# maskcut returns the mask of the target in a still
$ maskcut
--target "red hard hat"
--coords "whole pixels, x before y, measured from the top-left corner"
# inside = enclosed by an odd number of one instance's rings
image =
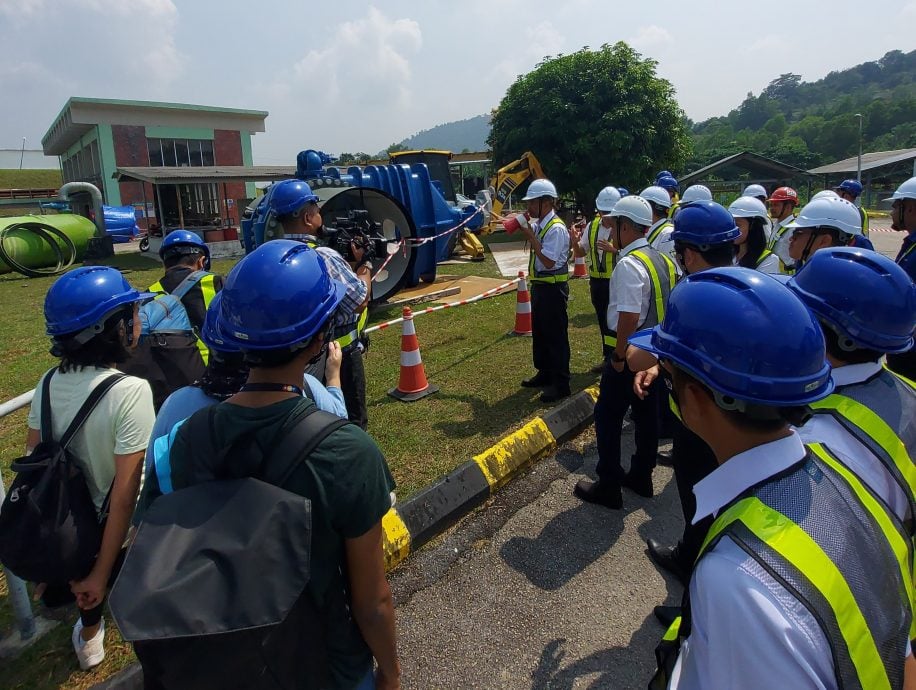
[[[768,200],[770,202],[790,202],[794,204],[798,204],[798,194],[792,187],[783,187],[776,188]]]

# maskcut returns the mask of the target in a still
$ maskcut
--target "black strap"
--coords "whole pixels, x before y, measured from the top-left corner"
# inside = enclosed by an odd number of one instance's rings
[[[88,398],[87,398],[62,436],[59,442],[62,448],[66,448],[73,437],[81,428],[89,416],[104,396],[114,385],[127,376],[126,374],[118,373],[107,377],[93,389]]]
[[[302,415],[293,420],[288,420],[281,431],[282,440],[270,455],[265,465],[264,480],[281,488],[299,465],[300,461],[305,460],[326,437],[336,430],[350,423],[349,421],[310,405]]]
[[[47,372],[42,382],[42,397],[40,413],[40,438],[42,442],[49,442],[52,438],[52,423],[50,397],[50,381],[57,368],[55,367]]]

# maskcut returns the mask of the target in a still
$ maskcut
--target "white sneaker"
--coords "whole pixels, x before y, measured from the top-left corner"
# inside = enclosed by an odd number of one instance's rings
[[[81,669],[85,671],[90,669],[102,663],[105,657],[104,642],[104,637],[105,629],[104,620],[102,620],[98,631],[94,637],[87,641],[82,639],[81,633],[83,629],[83,625],[81,619],[77,619],[73,629],[71,640],[75,652],[78,658]]]

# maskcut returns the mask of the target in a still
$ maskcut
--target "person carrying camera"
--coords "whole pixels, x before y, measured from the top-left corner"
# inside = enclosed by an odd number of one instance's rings
[[[282,226],[284,238],[299,240],[316,249],[330,276],[346,286],[346,293],[335,319],[333,336],[342,349],[341,384],[349,420],[366,430],[368,425],[362,334],[368,315],[367,307],[371,294],[371,265],[366,254],[366,248],[360,243],[351,240],[348,260],[333,248],[319,245],[317,241],[323,235],[323,223],[318,204],[318,199],[307,183],[297,179],[289,179],[277,183],[269,190],[268,205]]]

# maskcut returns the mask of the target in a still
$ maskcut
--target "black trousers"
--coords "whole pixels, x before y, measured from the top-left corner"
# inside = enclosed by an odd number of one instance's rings
[[[602,350],[604,359],[608,361],[614,348],[604,343],[604,336],[609,335],[610,331],[607,324],[607,312],[609,304],[609,291],[610,279],[590,277],[589,282],[591,302],[595,310],[602,339]]]
[[[347,409],[349,420],[365,431],[368,425],[368,420],[366,400],[366,383],[363,354],[357,347],[343,354],[340,373],[342,391]]]
[[[646,398],[642,401],[633,390],[634,373],[625,367],[622,372],[617,372],[608,360],[600,381],[599,394],[594,411],[596,440],[599,457],[596,472],[600,481],[612,487],[621,485],[625,473],[621,465],[621,437],[623,421],[628,410],[632,407],[632,416],[635,427],[636,452],[632,459],[630,471],[634,477],[649,476],[656,465],[658,445],[657,412],[658,380],[652,385]]]
[[[712,516],[708,516],[696,524],[691,524],[696,512],[696,498],[692,488],[719,466],[714,454],[708,444],[687,428],[679,420],[675,419],[673,425],[672,465],[681,504],[685,525],[678,549],[678,553],[683,565],[688,571],[692,569],[704,540],[713,521]]]
[[[44,592],[41,597],[42,604],[51,609],[74,603],[75,598],[68,583],[58,584],[48,583]],[[102,617],[106,597],[91,609],[79,609],[80,618],[84,627],[91,627],[99,623]],[[127,550],[122,548],[115,562],[108,581],[108,588],[112,587],[121,569]]]
[[[540,374],[560,391],[568,391],[570,384],[570,349],[568,335],[568,322],[567,305],[569,293],[569,282],[547,283],[531,281],[532,341],[533,364]]]

